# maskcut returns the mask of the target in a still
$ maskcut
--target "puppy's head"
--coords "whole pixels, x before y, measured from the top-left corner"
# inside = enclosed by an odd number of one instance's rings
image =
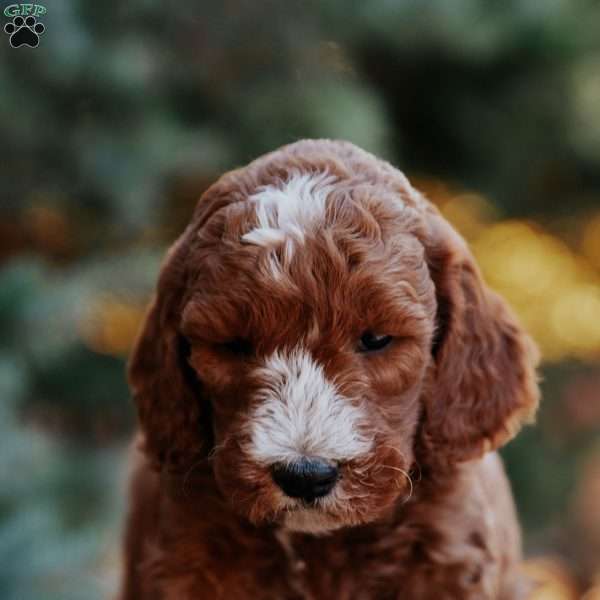
[[[219,489],[235,510],[256,523],[280,523],[292,530],[318,532],[374,521],[411,492],[410,470],[416,459],[438,469],[477,457],[507,441],[536,409],[535,350],[501,299],[486,288],[463,241],[396,169],[346,143],[306,141],[282,149],[220,179],[201,199],[191,224],[171,250],[162,269],[157,294],[131,359],[130,379],[149,456],[164,469],[184,473],[204,459],[210,460]]]

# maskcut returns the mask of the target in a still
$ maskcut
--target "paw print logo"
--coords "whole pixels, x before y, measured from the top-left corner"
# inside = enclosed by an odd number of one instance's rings
[[[39,36],[43,34],[45,30],[44,24],[38,22],[34,16],[29,16],[25,19],[20,16],[15,16],[13,20],[5,25],[4,30],[10,37],[10,45],[15,48],[26,45],[32,48],[38,47],[39,42]]]

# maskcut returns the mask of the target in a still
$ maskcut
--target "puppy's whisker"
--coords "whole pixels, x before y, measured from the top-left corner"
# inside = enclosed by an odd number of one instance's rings
[[[369,483],[363,479],[359,479],[360,485],[366,487],[374,488],[377,486],[373,483]]]
[[[401,468],[389,465],[382,465],[382,467],[396,471],[400,473],[407,481],[409,485],[409,492],[407,496],[404,500],[405,503],[412,497],[414,490],[413,482],[412,479],[407,471]]]
[[[395,453],[399,458],[402,462],[408,462],[406,459],[405,455],[397,448],[391,445],[387,444],[382,444],[382,448],[384,448]]]

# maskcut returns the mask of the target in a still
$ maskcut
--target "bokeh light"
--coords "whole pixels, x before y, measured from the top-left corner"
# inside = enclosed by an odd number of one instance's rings
[[[524,325],[541,347],[543,360],[551,362],[574,358],[589,361],[600,360],[600,267],[596,267],[593,261],[600,249],[600,218],[589,220],[582,214],[576,224],[583,232],[581,252],[572,248],[562,239],[532,220],[501,219],[490,201],[479,195],[467,194],[452,195],[444,186],[427,184],[426,188],[444,215],[467,239],[489,285],[505,297],[515,309]]]

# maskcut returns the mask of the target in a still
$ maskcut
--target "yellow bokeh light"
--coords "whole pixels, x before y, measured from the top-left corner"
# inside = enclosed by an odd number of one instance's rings
[[[573,350],[592,353],[597,351],[600,355],[600,286],[585,283],[576,285],[564,291],[562,295],[557,298],[553,304],[551,325],[559,338]]]
[[[535,584],[535,588],[532,593],[528,596],[528,600],[578,600],[579,596],[578,590],[573,578],[569,571],[560,560],[551,558],[544,558],[542,559],[533,559],[523,562],[522,569],[526,576]]]
[[[600,268],[600,212],[590,219],[589,219],[584,228],[582,236],[581,248],[583,253],[592,264]]]
[[[539,344],[545,361],[557,361],[570,357],[594,361],[600,359],[600,252],[600,212],[582,226],[581,255],[572,249],[562,240],[537,224],[522,220],[499,220],[493,206],[483,197],[473,194],[453,194],[444,186],[430,183],[431,195],[442,213],[468,241],[488,284],[506,298],[516,311],[524,325]]]
[[[497,216],[493,206],[482,196],[475,194],[462,194],[457,196],[444,199],[439,206],[441,212],[447,220],[457,228],[466,239],[470,241],[475,239],[485,231],[488,223],[496,220]]]
[[[80,334],[85,344],[95,352],[117,356],[122,356],[127,354],[131,348],[144,315],[144,308],[141,304],[129,302],[111,295],[101,297],[89,306],[79,324]]]
[[[565,246],[554,238],[537,232],[527,223],[515,221],[507,221],[494,225],[486,230],[474,244],[473,249],[489,282],[504,288],[513,286],[521,289],[524,294],[537,295],[546,293],[552,286],[564,281],[572,275],[574,265],[573,260]]]

